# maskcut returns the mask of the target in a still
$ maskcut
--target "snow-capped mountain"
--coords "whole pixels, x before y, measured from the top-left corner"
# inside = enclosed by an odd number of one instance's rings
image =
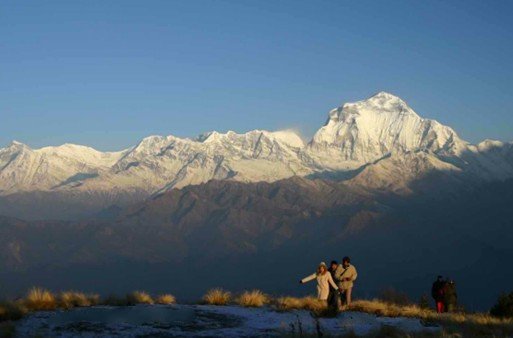
[[[0,195],[7,196],[20,193],[43,192],[110,196],[124,194],[149,195],[174,188],[203,183],[213,179],[227,179],[245,182],[265,181],[270,182],[294,176],[313,177],[338,177],[351,178],[348,183],[373,188],[400,190],[407,187],[410,182],[430,171],[439,171],[449,174],[466,175],[474,180],[492,180],[513,177],[513,144],[487,140],[477,145],[470,144],[459,137],[454,130],[433,120],[422,118],[400,98],[388,93],[381,92],[365,100],[346,104],[329,112],[328,120],[307,144],[293,130],[273,131],[254,130],[243,134],[210,132],[193,139],[170,136],[149,136],[132,148],[116,152],[100,152],[88,147],[66,144],[61,146],[32,149],[16,141],[0,151]]]
[[[323,154],[329,152],[336,156],[337,162],[354,162],[358,165],[375,161],[393,152],[422,150],[437,153],[457,154],[467,147],[468,143],[460,139],[456,133],[450,128],[441,124],[436,121],[422,118],[418,115],[401,99],[388,93],[380,92],[367,100],[346,104],[330,111],[328,120],[324,126],[317,131],[309,145],[310,149],[314,149]]]
[[[89,147],[70,144],[66,144],[56,147],[46,147],[34,150],[19,142],[13,141],[9,146],[0,150],[0,193],[5,194],[21,191],[48,190],[58,189],[62,186],[92,178],[107,170],[121,158],[125,152],[100,152]]]
[[[234,177],[242,181],[274,180],[295,175],[302,175],[310,173],[300,159],[303,142],[298,135],[290,131],[271,132],[255,130],[244,134],[238,134],[231,132],[224,134],[213,132],[202,135],[196,139],[184,139],[171,136],[151,136],[144,139],[133,148],[113,153],[103,153],[87,147],[66,144],[59,147],[47,147],[34,150],[18,142],[14,142],[9,146],[0,150],[0,188],[3,194],[21,191],[46,190],[75,190],[140,189],[151,193],[166,187],[177,187],[205,182],[211,179],[224,179]]]

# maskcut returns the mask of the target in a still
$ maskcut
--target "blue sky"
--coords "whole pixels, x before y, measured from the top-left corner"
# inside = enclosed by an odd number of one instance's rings
[[[15,139],[34,147],[68,142],[89,145],[102,150],[114,150],[124,148],[151,134],[191,136],[207,131],[296,128],[309,137],[325,122],[328,111],[344,102],[363,99],[382,89],[404,98],[419,114],[451,126],[465,139],[474,142],[487,138],[513,141],[513,1],[255,1],[34,1],[4,0],[0,5],[0,148]]]

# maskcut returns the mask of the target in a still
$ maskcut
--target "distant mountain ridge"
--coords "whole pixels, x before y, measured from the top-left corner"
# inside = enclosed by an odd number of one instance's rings
[[[274,294],[296,294],[312,292],[312,288],[296,288],[297,279],[315,268],[320,260],[339,259],[345,255],[350,255],[360,274],[356,289],[359,297],[375,295],[384,288],[392,286],[408,293],[415,298],[428,292],[433,278],[440,273],[457,281],[461,301],[472,308],[487,309],[495,299],[498,293],[509,288],[513,279],[513,270],[504,268],[504,263],[513,259],[511,220],[513,216],[513,179],[474,186],[447,184],[446,177],[427,177],[410,186],[412,194],[404,195],[367,189],[350,183],[293,177],[270,183],[266,182],[248,183],[225,180],[214,180],[207,183],[166,191],[126,208],[113,210],[96,219],[80,221],[26,221],[0,216],[0,278],[3,282],[5,292],[16,295],[34,284],[57,289],[81,289],[109,294],[141,288],[154,292],[169,290],[184,297],[198,298],[208,288],[219,286],[235,290],[258,288]],[[488,285],[487,292],[474,292],[484,284]],[[435,182],[437,188],[425,190]]]
[[[231,180],[243,182],[270,182],[295,176],[345,179],[352,178],[351,184],[364,186],[371,189],[408,190],[408,184],[432,171],[437,171],[469,178],[469,181],[485,181],[502,180],[513,176],[513,144],[489,140],[473,145],[461,139],[454,130],[435,121],[422,118],[400,98],[384,91],[365,100],[346,104],[330,111],[326,124],[320,128],[309,142],[305,143],[295,132],[288,130],[274,132],[255,130],[243,134],[210,132],[193,139],[170,136],[149,136],[135,146],[118,152],[100,152],[88,147],[66,144],[61,146],[32,149],[18,141],[0,150],[0,197],[4,202],[4,210],[0,205],[0,213],[18,216],[25,214],[27,218],[39,218],[47,215],[36,210],[25,212],[22,208],[16,212],[10,207],[14,204],[32,203],[38,209],[47,209],[46,203],[68,201],[78,208],[82,204],[94,212],[113,204],[129,204],[160,192],[215,180]],[[54,209],[55,217],[72,217],[74,207],[68,207],[69,216]]]

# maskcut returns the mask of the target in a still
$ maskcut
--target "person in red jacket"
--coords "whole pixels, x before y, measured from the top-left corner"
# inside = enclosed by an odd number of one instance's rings
[[[442,276],[438,276],[437,280],[433,283],[431,293],[436,305],[436,310],[439,314],[444,312],[444,289],[446,282],[444,281]]]

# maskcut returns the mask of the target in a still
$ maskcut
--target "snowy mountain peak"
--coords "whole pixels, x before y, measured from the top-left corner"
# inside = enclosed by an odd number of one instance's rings
[[[403,100],[399,97],[395,95],[385,91],[381,91],[371,96],[368,100],[370,99],[389,100],[397,100],[401,101]]]
[[[317,131],[309,145],[318,151],[324,149],[334,149],[339,151],[340,160],[347,161],[355,161],[359,163],[368,163],[376,160],[394,151],[413,151],[421,149],[436,152],[441,151],[456,152],[467,143],[462,141],[451,128],[442,125],[436,121],[422,118],[400,98],[386,92],[380,92],[367,99],[352,103],[347,103],[329,112],[329,118],[325,125]]]
[[[269,132],[270,135],[276,139],[290,146],[300,148],[304,147],[305,144],[303,140],[299,134],[293,130],[289,129],[285,129],[287,130],[282,130],[273,132]]]
[[[204,133],[198,136],[196,139],[199,142],[205,143],[209,143],[222,140],[222,139],[230,136],[236,134],[235,132],[229,131],[226,133],[222,133],[215,131],[209,131],[211,132]]]
[[[270,140],[277,141],[278,143],[282,143],[292,147],[300,148],[304,147],[304,143],[300,136],[293,130],[288,129],[286,130],[281,130],[272,132],[264,130],[252,130],[243,134],[239,134],[233,131],[229,131],[226,133],[220,133],[216,131],[212,131],[205,133],[199,135],[195,140],[202,143],[225,142],[232,142],[238,139],[257,139],[263,136]]]
[[[14,150],[18,149],[22,149],[24,148],[29,149],[29,147],[23,143],[19,142],[20,141],[13,140],[7,147],[6,149],[14,149]]]
[[[168,136],[153,135],[144,138],[134,147],[128,150],[129,155],[130,154],[138,153],[143,154],[154,154],[160,151],[160,149],[168,145],[175,137],[170,135]]]
[[[329,117],[326,124],[342,122],[353,119],[357,116],[363,115],[368,117],[368,119],[372,119],[376,117],[376,115],[390,115],[390,118],[397,118],[403,115],[410,115],[415,118],[421,119],[407,104],[407,103],[400,98],[392,94],[385,92],[380,92],[367,99],[355,102],[346,103],[339,107],[334,109],[329,112]]]

